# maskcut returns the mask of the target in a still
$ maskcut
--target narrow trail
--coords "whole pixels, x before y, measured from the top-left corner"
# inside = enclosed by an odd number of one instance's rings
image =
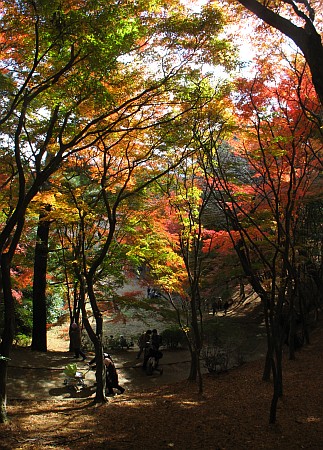
[[[93,357],[93,353],[88,353],[87,361],[76,360],[69,349],[68,323],[50,327],[47,335],[48,347],[47,353],[35,352],[27,348],[13,348],[8,370],[8,399],[50,399],[91,397],[94,393],[95,373],[89,369],[87,362]],[[174,383],[187,380],[190,367],[190,353],[186,350],[172,350],[163,349],[163,357],[160,362],[163,369],[162,377],[157,373],[149,377],[145,373],[142,368],[142,360],[137,360],[136,356],[138,349],[136,344],[134,348],[112,353],[118,371],[120,384],[125,387],[127,393],[149,390],[161,385]],[[218,338],[229,345],[238,345],[244,360],[248,361],[263,357],[265,353],[265,332],[257,313],[251,314],[248,308],[241,307],[228,312],[225,316],[221,313],[214,317],[210,314],[205,318],[211,320],[218,330]],[[79,370],[85,373],[85,378],[88,388],[76,394],[68,391],[64,385],[64,369],[70,362],[76,362]],[[121,334],[129,337],[137,335],[148,328],[147,324],[136,320],[129,320],[128,323],[109,321],[105,324],[110,333],[117,337]],[[203,372],[207,372],[206,368],[202,365]]]

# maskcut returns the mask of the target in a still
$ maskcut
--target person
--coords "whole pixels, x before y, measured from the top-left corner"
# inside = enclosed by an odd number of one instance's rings
[[[106,387],[108,391],[107,395],[114,395],[114,388],[118,389],[121,395],[125,392],[125,389],[119,385],[118,374],[114,363],[110,355],[106,353],[103,354],[104,358],[104,364],[106,368]]]
[[[149,344],[151,335],[151,330],[147,330],[146,332],[142,333],[138,340],[139,351],[137,354],[136,359],[140,359],[140,357],[142,353],[145,349],[148,344]]]
[[[159,350],[159,348],[162,342],[162,337],[158,334],[157,329],[153,329],[151,333],[151,337],[150,342],[146,345],[145,349],[143,367],[144,371],[147,367],[147,364],[150,357],[154,357],[156,361],[155,370],[159,371],[160,375],[161,374],[163,373],[163,369],[158,367],[159,363],[159,360],[163,357],[163,353]]]
[[[127,348],[128,350],[129,346],[126,340],[123,335],[120,335],[119,342],[119,346],[120,344],[121,349]]]
[[[154,350],[158,351],[160,346],[162,342],[162,339],[160,335],[158,334],[157,329],[153,329],[152,331],[151,338],[151,343]]]
[[[78,324],[74,321],[71,325],[69,334],[70,336],[70,346],[71,350],[75,352],[75,358],[79,358],[79,356],[81,356],[83,361],[87,358],[86,357],[85,353],[81,350],[81,331]]]
[[[163,372],[163,368],[159,368],[159,360],[163,357],[163,353],[159,350],[154,349],[152,345],[151,344],[149,348],[145,350],[144,362],[143,367],[144,371],[149,369],[149,360],[151,357],[154,358],[153,366],[151,366],[150,373],[147,374],[151,375],[154,370],[158,371],[162,376]]]

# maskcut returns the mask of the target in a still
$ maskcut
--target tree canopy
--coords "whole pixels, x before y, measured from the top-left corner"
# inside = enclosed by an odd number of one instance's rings
[[[1,47],[0,68],[0,290],[1,306],[0,379],[0,421],[6,421],[6,391],[7,359],[22,319],[17,311],[34,307],[33,324],[22,328],[28,335],[33,327],[33,349],[46,351],[46,324],[67,310],[70,322],[82,322],[94,346],[97,360],[96,402],[106,402],[103,357],[104,320],[108,310],[104,298],[114,296],[129,272],[139,273],[142,285],[154,284],[162,293],[162,300],[176,307],[176,297],[190,307],[184,323],[178,321],[190,338],[192,358],[191,379],[199,372],[200,394],[202,386],[199,364],[203,341],[202,299],[232,282],[240,286],[243,276],[261,298],[269,343],[264,378],[272,373],[275,383],[269,421],[275,422],[277,403],[283,392],[282,349],[288,329],[289,355],[293,359],[297,316],[300,320],[303,334],[308,337],[307,314],[319,308],[323,297],[316,299],[322,285],[322,255],[321,190],[323,74],[322,15],[319,2],[303,0],[229,0],[225,2],[196,2],[141,0],[137,2],[97,0],[3,0],[0,6]],[[243,24],[249,24],[262,51],[255,51],[252,71],[241,66],[232,26],[241,42],[245,38]],[[278,37],[280,32],[296,45],[289,49]],[[251,21],[246,9],[263,21]],[[314,217],[317,233],[309,226]]]

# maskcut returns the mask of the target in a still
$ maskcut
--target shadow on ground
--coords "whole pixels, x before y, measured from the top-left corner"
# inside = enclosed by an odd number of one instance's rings
[[[51,398],[85,398],[93,396],[95,391],[95,372],[89,369],[86,361],[76,360],[70,352],[51,352],[43,353],[32,351],[28,348],[13,348],[8,369],[8,381],[7,385],[8,399],[24,399],[45,400]],[[142,367],[142,361],[136,360],[136,351],[125,351],[113,355],[118,371],[120,384],[125,388],[127,392],[149,389],[164,384],[171,384],[188,378],[190,355],[186,350],[170,351],[164,350],[164,355],[160,363],[164,370],[161,376],[158,372],[148,377]],[[84,374],[86,387],[77,392],[73,389],[68,389],[64,384],[65,377],[64,370],[66,365],[76,361],[78,369]],[[92,355],[89,355],[88,361]]]
[[[74,359],[73,354],[67,351],[49,351],[45,353],[32,351],[28,348],[13,348],[8,369],[8,378],[7,389],[8,399],[26,399],[43,400],[50,399],[87,398],[93,396],[95,391],[95,373],[89,369],[87,362],[94,356],[88,353],[86,362]],[[164,355],[160,362],[163,369],[163,376],[156,373],[148,377],[142,367],[142,360],[136,360],[137,349],[132,349],[118,352],[112,355],[119,373],[119,383],[126,389],[126,393],[136,392],[182,381],[188,378],[190,367],[190,353],[186,350],[163,350]],[[253,315],[239,314],[236,310],[226,315],[222,314],[213,317],[209,316],[206,322],[216,331],[217,337],[224,345],[236,346],[241,355],[243,361],[249,361],[264,357],[266,350],[266,333],[258,309]],[[68,363],[76,362],[79,370],[84,373],[86,387],[79,392],[67,388],[64,384],[65,377],[64,369]],[[202,364],[203,373],[208,370]]]

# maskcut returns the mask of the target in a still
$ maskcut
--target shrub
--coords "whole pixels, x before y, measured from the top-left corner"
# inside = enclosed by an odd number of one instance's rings
[[[27,297],[23,298],[21,303],[15,302],[16,320],[16,340],[18,335],[24,335],[30,337],[32,333],[33,324],[32,305],[32,300]]]
[[[17,333],[14,339],[14,345],[24,347],[28,347],[31,343],[31,337],[26,335],[22,333]]]
[[[174,349],[180,347],[185,347],[186,343],[186,339],[184,331],[177,327],[172,327],[174,328],[168,328],[161,332],[162,341],[162,345],[167,348],[170,349]]]
[[[206,345],[212,346],[217,345],[215,346],[221,345],[221,341],[219,335],[220,335],[219,330],[219,324],[212,321],[207,321],[209,322],[204,322],[204,341]]]

